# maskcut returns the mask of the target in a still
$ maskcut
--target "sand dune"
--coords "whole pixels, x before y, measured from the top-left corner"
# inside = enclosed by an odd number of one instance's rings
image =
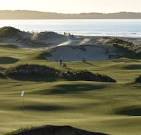
[[[73,35],[67,34],[69,35],[64,35],[53,32],[45,31],[46,32],[33,33],[21,31],[12,27],[2,27],[4,28],[0,28],[0,45],[7,45],[11,44],[21,48],[39,48],[44,50],[47,49],[50,53],[50,57],[46,57],[46,59],[53,60],[59,60],[61,59],[66,61],[69,60],[98,60],[105,60],[118,58],[126,55],[123,55],[124,51],[123,51],[126,47],[126,51],[125,53],[129,51],[127,50],[131,50],[130,53],[133,49],[134,53],[135,57],[137,52],[137,56],[141,56],[140,55],[136,50],[137,50],[141,51],[135,46],[140,45],[141,41],[141,39],[125,38],[119,38],[117,39],[113,37],[98,37],[78,36]],[[114,47],[114,43],[118,44],[119,42],[120,46]],[[119,48],[123,47],[122,52]],[[132,44],[128,43],[131,42]],[[112,43],[109,42],[113,41],[112,42]]]
[[[61,46],[55,47],[51,49],[50,50],[51,56],[49,57],[47,57],[47,59],[52,60],[59,60],[61,59],[66,61],[71,60],[84,60],[82,59],[89,60],[106,60],[111,59],[117,57],[118,57],[118,52],[117,54],[116,48],[112,47],[111,48],[104,46],[92,45],[94,46],[90,45],[80,45],[76,46]]]

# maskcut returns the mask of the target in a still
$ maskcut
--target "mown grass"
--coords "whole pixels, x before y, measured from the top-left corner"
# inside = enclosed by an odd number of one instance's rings
[[[111,83],[92,82],[82,81],[66,81],[44,82],[24,81],[20,81],[9,79],[0,79],[0,134],[4,134],[21,128],[31,127],[45,125],[69,125],[80,128],[88,130],[106,133],[113,135],[140,135],[141,115],[141,85],[133,83],[136,77],[140,75],[141,71],[140,66],[134,66],[132,70],[130,65],[140,65],[141,60],[123,59],[117,59],[119,60],[103,61],[90,61],[86,63],[80,62],[66,62],[68,68],[74,70],[84,70],[86,69],[95,73],[105,74],[112,77],[118,81],[115,84]],[[45,60],[39,60],[34,57],[39,51],[35,50],[21,49],[13,49],[0,48],[0,57],[10,57],[19,59],[17,62],[0,64],[0,67],[7,68],[21,64],[35,64],[46,65],[61,70],[67,70],[66,68],[60,67],[58,62],[54,62]],[[23,99],[20,94],[24,89],[25,95]]]

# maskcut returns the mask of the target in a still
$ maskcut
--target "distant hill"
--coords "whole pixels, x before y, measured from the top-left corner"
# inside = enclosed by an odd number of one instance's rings
[[[34,11],[22,10],[17,10],[13,11],[9,10],[0,10],[0,19],[141,19],[141,13],[133,12],[127,12],[111,13],[88,13],[72,14],[65,14],[61,13],[47,12]]]

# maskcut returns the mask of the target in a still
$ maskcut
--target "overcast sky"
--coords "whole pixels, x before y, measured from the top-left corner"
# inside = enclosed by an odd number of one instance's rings
[[[105,13],[112,12],[126,11],[137,12],[141,12],[141,0],[0,0],[1,4],[0,5],[0,10],[30,10],[47,11],[54,12],[71,13],[90,12],[107,12]]]

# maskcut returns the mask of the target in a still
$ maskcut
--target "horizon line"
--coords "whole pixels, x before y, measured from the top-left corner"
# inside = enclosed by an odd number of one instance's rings
[[[72,13],[71,13],[63,12],[65,13],[61,12],[57,12],[53,11],[55,12],[51,11],[45,11],[37,10],[33,10],[19,9],[13,9],[15,10],[11,9],[7,9],[1,10],[0,8],[0,12],[3,11],[13,11],[11,12],[16,11],[22,11],[35,12],[46,13],[50,13],[63,14],[90,14],[94,13],[101,14],[108,14],[121,13],[141,13],[141,12],[138,12],[134,11],[136,12],[132,11],[124,11],[110,12],[95,12],[97,11],[89,12],[82,12],[76,13],[78,12]]]

